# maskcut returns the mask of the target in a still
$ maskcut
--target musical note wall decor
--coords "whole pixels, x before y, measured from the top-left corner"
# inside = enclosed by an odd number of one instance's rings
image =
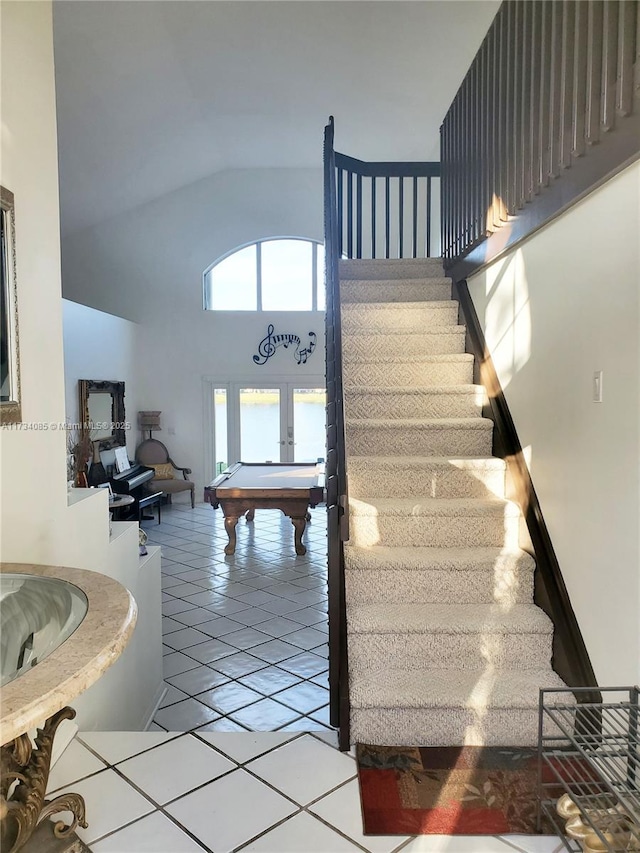
[[[290,333],[274,335],[274,328],[273,324],[269,324],[267,334],[259,344],[257,354],[253,355],[253,360],[255,364],[262,365],[275,354],[277,348],[281,346],[286,349],[290,346],[295,346],[294,356],[298,365],[305,364],[310,356],[315,350],[317,336],[315,332],[309,332],[309,341],[306,347],[301,347],[301,340],[299,336]]]

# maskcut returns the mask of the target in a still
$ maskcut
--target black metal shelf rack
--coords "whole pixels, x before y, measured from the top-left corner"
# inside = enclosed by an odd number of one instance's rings
[[[565,703],[566,688],[540,690],[539,724],[539,828],[546,818],[571,853],[621,853],[625,851],[640,851],[640,796],[639,703],[640,691],[638,687],[601,688],[603,702],[580,702],[581,694],[593,693],[593,687],[571,689],[579,703]],[[559,800],[564,817],[557,810]]]

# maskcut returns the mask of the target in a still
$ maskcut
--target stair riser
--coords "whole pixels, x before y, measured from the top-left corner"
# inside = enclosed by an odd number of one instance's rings
[[[527,570],[517,574],[510,573],[501,577],[492,572],[481,571],[391,570],[371,569],[345,572],[347,600],[350,604],[374,603],[440,603],[447,604],[470,603],[499,603],[505,605],[531,603],[533,599],[533,573]]]
[[[376,669],[393,668],[401,664],[404,670],[423,670],[428,668],[478,670],[490,665],[500,668],[536,669],[540,670],[549,665],[552,651],[552,634],[493,634],[483,632],[466,634],[423,633],[399,634],[349,634],[348,641],[349,667],[354,678],[359,673],[367,673],[375,663]]]
[[[430,392],[410,394],[394,393],[392,389],[384,393],[368,394],[349,389],[345,395],[345,404],[347,415],[351,419],[417,418],[426,419],[443,417],[447,418],[480,416],[482,400],[480,395],[464,393],[459,394]]]
[[[492,429],[482,429],[447,428],[439,429],[414,429],[407,427],[372,427],[365,422],[361,425],[348,424],[346,428],[346,442],[349,455],[386,455],[391,452],[397,456],[485,456],[491,454],[492,442]]]
[[[386,362],[345,362],[343,369],[343,380],[347,397],[349,387],[385,387],[389,386],[404,387],[419,387],[433,385],[452,385],[471,384],[473,380],[473,361],[409,362],[394,363]]]
[[[342,302],[353,303],[388,302],[423,302],[432,300],[439,301],[445,301],[451,299],[451,281],[445,278],[429,280],[375,280],[371,281],[363,280],[340,281],[340,297]]]
[[[367,305],[350,304],[342,305],[342,325],[343,333],[346,337],[353,331],[361,330],[369,333],[373,330],[379,330],[384,331],[388,334],[400,333],[404,330],[424,331],[433,326],[448,326],[457,324],[458,303],[452,302],[446,306],[424,305],[408,310],[390,305],[384,309],[372,308]]]
[[[504,499],[505,483],[505,471],[481,468],[472,471],[460,470],[452,464],[449,468],[435,467],[403,467],[401,458],[395,470],[378,467],[372,462],[368,469],[364,465],[349,463],[349,486],[350,494],[355,497],[361,496],[370,498],[393,497],[418,497],[449,498],[482,497],[496,496]]]
[[[422,746],[455,746],[464,744],[482,746],[536,746],[538,735],[538,709],[483,709],[481,713],[463,708],[403,709],[351,709],[351,741],[378,745],[401,746],[408,744],[418,744]]]
[[[423,278],[441,278],[444,274],[442,261],[439,257],[413,260],[359,259],[340,260],[339,265],[339,275],[341,280],[395,280]]]
[[[399,352],[406,356],[458,354],[465,352],[465,332],[452,332],[448,333],[383,335],[355,334],[345,336],[343,343],[343,356],[346,361],[360,361],[375,358],[396,356]]]
[[[518,518],[511,518],[479,516],[481,517],[377,516],[359,516],[352,513],[350,517],[350,544],[367,548],[376,545],[385,545],[395,547],[413,546],[440,547],[474,547],[493,546],[514,548],[518,546]]]

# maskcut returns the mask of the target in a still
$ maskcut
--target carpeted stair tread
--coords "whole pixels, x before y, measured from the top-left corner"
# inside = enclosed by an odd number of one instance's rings
[[[459,396],[464,395],[477,399],[482,399],[485,393],[483,386],[469,383],[462,383],[453,385],[448,384],[423,386],[425,387],[408,385],[404,386],[400,385],[387,386],[379,385],[362,385],[349,391],[349,397],[360,395],[371,395],[386,396],[392,394],[396,395],[400,394],[413,397],[439,395]]]
[[[385,517],[419,517],[452,518],[484,517],[488,519],[503,518],[519,518],[520,508],[513,502],[498,498],[390,498],[349,497],[349,512],[355,517],[362,516]]]
[[[350,279],[342,280],[340,284],[340,297],[342,303],[388,302],[424,302],[441,300],[451,298],[451,278],[442,277],[406,279]]]
[[[346,440],[348,452],[356,454],[369,453],[375,454],[384,452],[392,446],[399,458],[405,456],[463,454],[471,456],[487,454],[491,452],[493,432],[493,422],[475,415],[475,417],[454,419],[446,418],[424,419],[351,419],[346,422]]]
[[[428,566],[412,570],[384,568],[370,566],[364,570],[354,570],[347,567],[345,574],[346,595],[351,604],[401,604],[409,600],[414,603],[437,604],[472,604],[497,603],[504,607],[520,603],[530,603],[533,597],[534,567],[521,560],[516,560],[510,563],[506,562],[494,568],[488,566],[463,569],[455,571]]]
[[[405,353],[400,352],[396,354],[388,355],[381,353],[369,353],[360,358],[349,358],[349,364],[344,366],[344,370],[349,370],[351,366],[356,364],[360,366],[369,364],[373,365],[377,364],[402,365],[424,365],[458,363],[465,364],[473,364],[473,355],[464,352],[458,353],[430,354],[416,354],[409,356]]]
[[[345,412],[348,417],[392,417],[396,416],[413,417],[466,417],[479,415],[485,399],[485,392],[482,386],[470,384],[427,385],[422,382],[410,387],[404,383],[392,386],[385,382],[378,386],[372,386],[368,383],[355,387],[350,387],[345,399]]]
[[[466,424],[462,418],[458,424],[448,423],[446,418],[424,421],[419,419],[386,421],[366,419],[351,420],[346,423],[347,452],[360,455],[366,453],[376,454],[385,452],[389,447],[393,447],[398,457],[419,455],[426,456],[446,456],[450,454],[463,454],[469,456],[487,455],[491,451],[493,431],[491,427],[484,426],[480,418],[469,418]]]
[[[397,669],[360,673],[352,685],[351,692],[352,708],[434,708],[447,709],[464,708],[481,710],[485,709],[527,708],[537,712],[540,688],[561,688],[565,686],[559,676],[549,668],[541,670],[505,670],[488,667],[485,671],[440,669],[410,670]],[[573,694],[567,693],[561,701],[575,702]]]
[[[385,428],[410,429],[428,432],[435,430],[457,430],[462,429],[482,431],[493,431],[493,421],[479,416],[466,418],[436,418],[428,419],[406,418],[383,419],[377,418],[347,418],[346,426],[364,427],[368,429]]]
[[[422,258],[420,259],[345,259],[339,261],[339,274],[341,281],[347,279],[397,279],[423,277],[427,278],[444,276],[442,258]]]
[[[505,747],[536,747],[538,739],[538,714],[536,709],[502,708],[479,709],[457,708],[377,708],[351,709],[351,741],[374,745],[402,747],[411,744],[427,747],[471,745]]]
[[[439,604],[413,603],[395,604],[357,604],[350,606],[347,602],[347,617],[350,634],[355,638],[359,635],[378,634],[396,635],[409,634],[489,635],[500,634],[518,635],[529,634],[550,635],[553,631],[553,624],[542,610],[533,604],[517,604],[507,608],[494,603],[478,604]]]
[[[426,276],[418,276],[407,278],[388,278],[384,279],[378,278],[341,278],[340,282],[341,294],[344,288],[356,284],[362,286],[370,285],[374,288],[396,287],[397,289],[414,286],[418,287],[428,284],[451,286],[452,280],[442,272],[440,275]]]
[[[392,340],[396,340],[400,337],[415,338],[420,338],[426,336],[440,337],[452,334],[466,334],[466,327],[455,323],[447,325],[440,325],[425,329],[415,328],[404,329],[401,334],[396,333],[390,330],[385,332],[376,332],[375,335],[365,328],[360,328],[354,329],[350,335],[356,338],[366,337],[368,336]],[[348,339],[343,341],[343,347],[349,343]]]
[[[468,571],[493,572],[500,566],[512,568],[519,563],[533,570],[535,566],[533,559],[528,553],[519,548],[477,547],[462,548],[432,547],[393,547],[376,545],[368,548],[353,545],[346,543],[344,548],[345,564],[348,571],[395,570],[406,570],[418,572],[433,570],[456,572]]]
[[[349,455],[349,472],[351,476],[355,470],[359,473],[364,473],[369,470],[393,473],[400,471],[430,472],[434,469],[441,468],[448,469],[452,467],[465,471],[484,471],[488,470],[502,472],[507,468],[504,460],[497,457],[487,456],[482,457],[424,456],[405,456]],[[458,419],[462,420],[474,420],[472,419]]]
[[[499,603],[504,606],[532,602],[535,565],[533,558],[519,548],[475,547],[464,548],[409,546],[393,548],[376,544],[367,548],[345,543],[344,551],[346,595],[350,605],[366,603],[373,604],[414,602],[451,604],[462,603]]]
[[[473,381],[473,357],[464,353],[454,353],[447,355],[430,355],[385,357],[381,355],[364,360],[343,360],[343,381],[346,399],[351,388],[377,384],[387,387],[397,384],[399,386],[414,386],[423,388],[431,386],[469,384]]]
[[[423,453],[418,456],[409,454],[402,456],[349,455],[349,488],[352,496],[366,495],[372,497],[420,497],[443,498],[484,497],[489,495],[504,498],[506,464],[499,458],[477,455],[463,457],[459,456],[427,455]],[[455,446],[456,453],[460,453],[460,446]],[[373,448],[367,447],[368,455]]]
[[[420,333],[414,329],[408,329],[406,333],[390,333],[387,329],[376,333],[368,332],[364,329],[357,329],[343,339],[343,357],[345,361],[356,360],[365,360],[370,356],[391,355],[401,352],[408,356],[454,353],[463,353],[465,346],[465,328],[455,325],[440,325]]]
[[[416,303],[411,302],[405,303],[341,303],[341,314],[343,330],[346,336],[359,329],[371,332],[381,330],[392,333],[402,333],[414,329],[431,329],[437,326],[449,326],[458,324],[458,303],[451,300]]]
[[[366,313],[378,313],[383,314],[391,310],[395,312],[404,311],[408,313],[429,313],[435,310],[443,310],[450,311],[452,308],[458,311],[458,302],[451,300],[433,300],[425,303],[405,302],[380,302],[358,303],[344,303],[341,305],[343,314],[350,315],[358,315]]]

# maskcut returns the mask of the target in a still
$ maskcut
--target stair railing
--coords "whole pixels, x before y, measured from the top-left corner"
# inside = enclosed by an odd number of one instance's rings
[[[349,750],[349,718],[348,673],[343,542],[348,539],[347,516],[348,509],[342,381],[341,317],[340,313],[338,220],[334,140],[334,120],[331,116],[324,132],[324,215],[326,282],[326,329],[327,443],[326,480],[328,527],[328,594],[330,717],[331,725],[339,729],[340,749]]]
[[[449,274],[458,282],[521,241],[638,157],[640,133],[640,7],[638,0],[619,2],[584,2],[577,0],[526,2],[504,0],[445,116],[441,129],[442,193],[442,255]]]
[[[440,254],[440,162],[366,162],[335,152],[338,250],[341,258],[422,258]]]

